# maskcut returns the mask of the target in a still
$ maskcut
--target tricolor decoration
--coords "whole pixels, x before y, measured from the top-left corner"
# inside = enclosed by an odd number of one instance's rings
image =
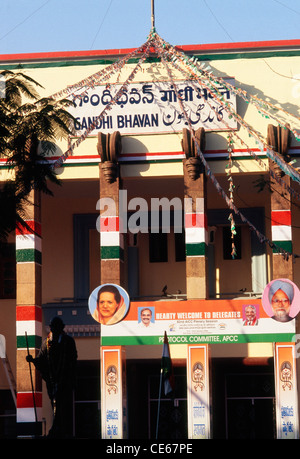
[[[288,209],[284,210],[272,210],[271,215],[271,221],[272,239],[275,245],[272,252],[277,252],[276,247],[279,246],[283,248],[288,252],[292,253],[292,238],[291,215],[291,210]]]
[[[186,256],[206,256],[207,240],[208,236],[207,229],[207,218],[204,211],[204,198],[198,198],[197,203],[199,208],[194,212],[185,212],[185,230],[186,252]],[[202,205],[199,205],[199,201],[201,201]]]
[[[40,423],[42,419],[42,389],[41,382],[35,378],[31,381],[29,380],[30,372],[29,364],[25,360],[22,364],[24,380],[17,385],[17,412],[18,436],[25,436],[37,434],[40,429]],[[17,355],[19,359],[25,358],[25,350],[28,344],[28,349],[33,353],[41,346],[42,326],[42,308],[38,306],[29,305],[27,306],[17,306],[16,311]],[[35,385],[34,390],[31,384],[34,380]],[[34,367],[31,372],[35,373]],[[26,340],[26,334],[28,335]]]
[[[105,217],[100,217],[100,233],[101,255],[101,260],[107,260],[118,259],[124,262],[124,235],[120,231],[119,216],[107,216]]]
[[[42,261],[41,253],[42,255],[41,244],[41,224],[35,221],[31,220],[26,222],[27,227],[17,228],[16,231],[16,257],[17,263],[35,262],[41,265]]]
[[[17,365],[17,433],[18,437],[29,436],[41,433],[42,410],[42,382],[40,374],[25,360],[28,353],[35,357],[40,348],[42,340],[41,276],[42,251],[39,199],[35,191],[32,191],[30,197],[33,202],[28,201],[26,212],[28,216],[24,226],[16,228],[17,289],[16,323]]]

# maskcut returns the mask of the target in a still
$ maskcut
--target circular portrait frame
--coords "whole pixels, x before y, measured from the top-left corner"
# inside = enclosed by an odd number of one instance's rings
[[[88,305],[91,316],[99,323],[102,325],[113,325],[123,320],[128,312],[130,304],[130,299],[128,293],[121,287],[115,284],[107,283],[99,286],[94,289],[89,296]],[[102,295],[102,301],[100,300]]]
[[[300,292],[296,284],[288,279],[283,278],[279,278],[271,281],[266,286],[263,292],[262,299],[262,305],[264,310],[269,317],[280,322],[285,322],[291,320],[295,318],[299,312],[300,308]],[[287,319],[283,320],[279,319],[274,316],[274,312],[272,306],[272,298],[278,290],[282,290],[286,292],[286,296],[289,297],[290,305],[289,313]]]

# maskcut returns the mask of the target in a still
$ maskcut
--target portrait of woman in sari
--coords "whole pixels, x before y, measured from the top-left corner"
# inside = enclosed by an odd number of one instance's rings
[[[123,319],[127,311],[127,305],[124,298],[121,294],[119,290],[116,285],[110,284],[106,284],[101,286],[97,292],[96,307],[92,313],[92,317],[98,322],[104,325],[111,325],[116,323]]]

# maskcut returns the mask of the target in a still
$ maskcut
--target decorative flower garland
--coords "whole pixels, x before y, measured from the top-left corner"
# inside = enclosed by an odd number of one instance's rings
[[[232,174],[232,164],[233,166],[232,158],[233,142],[232,135],[231,131],[228,135],[228,145],[227,149],[228,153],[228,163],[226,167],[229,184],[229,197],[231,202],[233,203],[234,199],[233,198],[233,193],[235,186],[233,183]],[[232,247],[231,255],[233,259],[235,258],[237,254],[235,245],[234,240],[235,235],[236,237],[236,230],[234,218],[232,212],[231,212],[228,218],[230,222],[231,231]]]

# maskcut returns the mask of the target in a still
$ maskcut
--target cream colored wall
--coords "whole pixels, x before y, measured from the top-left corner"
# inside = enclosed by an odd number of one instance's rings
[[[72,299],[74,295],[73,248],[73,215],[77,213],[82,214],[93,213],[97,213],[96,206],[99,198],[98,187],[98,182],[86,184],[74,183],[53,188],[54,193],[54,197],[48,196],[43,196],[42,203],[42,252],[43,262],[42,281],[43,303],[52,302],[56,299],[68,297]]]
[[[235,78],[235,84],[258,98],[267,100],[274,104],[279,105],[287,111],[298,115],[298,109],[300,97],[299,84],[292,76],[300,74],[300,57],[282,57],[218,60],[207,62],[215,76],[231,76]],[[57,78],[58,72],[57,67],[51,67],[32,69],[25,69],[24,72],[36,79],[45,89],[40,91],[42,96],[51,95],[58,91],[83,79],[102,69],[102,64],[81,66],[59,67],[59,78]],[[147,151],[151,152],[174,151],[181,151],[181,133],[168,135],[123,136],[124,152]],[[245,103],[238,97],[238,113],[244,118],[247,123],[265,136],[267,135],[267,126],[273,120],[262,117],[253,105]],[[155,72],[149,70],[149,64],[145,64],[142,71],[137,72],[134,82],[145,81],[150,81],[154,76],[158,79],[165,79],[165,73],[159,63],[151,65]],[[97,137],[91,137],[83,142],[74,151],[74,156],[96,154]],[[207,134],[207,149],[226,148],[226,134],[216,133]],[[87,168],[73,169],[65,168],[61,177],[71,178],[73,173],[77,178],[80,174],[87,176]],[[254,139],[249,138],[247,130],[242,129],[237,133],[249,147],[258,147]],[[157,165],[152,165],[147,167],[147,173],[160,174]],[[247,170],[251,170],[252,166],[257,169],[258,165],[256,161],[246,162]],[[67,147],[65,142],[59,142],[58,146],[61,152],[66,151]],[[213,168],[221,166],[224,173],[224,164],[213,162]],[[131,175],[130,168],[126,166],[126,176]],[[137,167],[133,166],[132,173],[136,174]],[[236,140],[235,148],[242,148]],[[169,167],[176,169],[180,173],[176,164]],[[135,65],[132,64],[127,68],[131,71]],[[293,140],[293,145],[298,145],[297,141]],[[95,173],[96,169],[92,168],[91,173]]]

